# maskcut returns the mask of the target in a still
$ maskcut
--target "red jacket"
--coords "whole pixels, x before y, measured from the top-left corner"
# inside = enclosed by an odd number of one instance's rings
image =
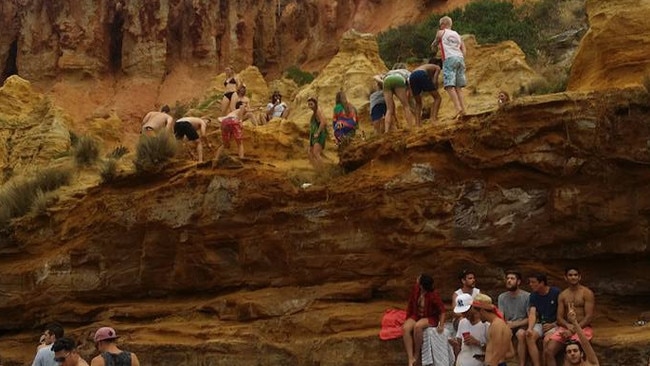
[[[428,318],[430,326],[437,326],[441,315],[445,312],[445,307],[437,291],[435,289],[434,291],[425,293],[424,316]],[[410,295],[407,307],[407,319],[419,320],[417,303],[420,295],[420,287],[418,283],[416,283]]]

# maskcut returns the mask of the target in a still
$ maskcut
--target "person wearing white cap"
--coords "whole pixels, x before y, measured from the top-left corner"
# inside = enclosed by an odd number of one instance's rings
[[[457,366],[484,366],[483,358],[477,356],[483,356],[485,352],[484,348],[487,341],[487,336],[488,324],[481,320],[479,311],[472,307],[473,297],[469,294],[463,293],[456,298],[456,304],[453,310],[454,314],[462,314],[463,318],[459,321],[457,334],[455,338],[450,339],[450,343],[456,348],[461,345],[460,352],[457,357]]]
[[[94,339],[95,345],[100,354],[91,360],[91,366],[139,366],[140,363],[135,353],[124,351],[118,348],[115,343],[119,337],[113,328],[107,327],[102,327],[95,332]]]

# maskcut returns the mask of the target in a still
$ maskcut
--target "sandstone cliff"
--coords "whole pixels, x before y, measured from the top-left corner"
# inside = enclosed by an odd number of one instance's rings
[[[570,90],[599,90],[613,88],[622,88],[641,84],[650,74],[650,60],[648,53],[650,46],[650,40],[647,36],[649,27],[645,21],[650,14],[650,1],[642,0],[609,1],[605,0],[587,0],[586,4],[590,27],[581,44],[571,69],[570,81],[568,86]]]
[[[62,321],[68,334],[82,341],[81,353],[87,358],[95,353],[90,335],[98,326],[111,325],[118,329],[125,348],[138,352],[143,364],[170,365],[343,365],[404,364],[401,340],[382,342],[377,337],[380,317],[386,308],[402,306],[414,277],[424,271],[432,273],[443,297],[448,303],[460,268],[475,268],[481,289],[493,296],[503,291],[502,272],[514,266],[524,272],[547,271],[552,284],[563,287],[562,266],[577,262],[583,270],[583,282],[596,291],[595,343],[602,365],[640,365],[647,361],[648,328],[631,326],[639,312],[650,309],[647,269],[650,156],[647,118],[650,105],[646,89],[575,92],[521,98],[497,111],[493,94],[498,89],[517,90],[535,78],[513,44],[475,45],[467,39],[474,58],[468,57],[470,117],[451,122],[444,111],[440,124],[357,141],[338,151],[327,172],[316,175],[305,160],[306,133],[300,110],[289,120],[245,130],[248,157],[240,164],[230,161],[215,167],[190,163],[181,156],[159,175],[135,175],[131,153],[122,159],[117,180],[99,185],[98,166],[78,170],[72,185],[57,192],[59,201],[0,228],[0,360],[4,366],[30,363],[40,326],[50,320]],[[70,162],[68,125],[80,121],[59,110],[57,100],[82,108],[87,130],[100,134],[107,145],[118,143],[134,146],[123,130],[138,124],[114,107],[135,104],[144,111],[159,101],[159,95],[197,95],[213,86],[216,70],[206,74],[204,67],[175,66],[162,81],[155,75],[117,80],[95,79],[91,72],[100,63],[75,61],[75,52],[68,52],[65,74],[78,76],[52,84],[52,98],[38,92],[26,81],[12,76],[0,91],[0,149],[4,170],[20,170]],[[369,36],[350,32],[335,58],[321,61],[325,66],[315,82],[297,95],[297,108],[304,93],[316,93],[329,105],[335,89],[344,86],[361,106],[365,102],[363,86],[371,72],[383,70]],[[45,20],[53,10],[84,18],[83,11],[37,1],[30,4],[40,7],[28,16]],[[269,90],[256,67],[244,70],[256,98]],[[13,2],[1,4],[3,17],[20,6]],[[119,12],[132,11],[135,3],[122,2]],[[142,39],[155,54],[159,48],[152,39]],[[582,52],[575,63],[595,58]],[[138,22],[161,22],[156,16]],[[195,0],[197,9],[208,4]],[[106,92],[126,87],[122,93]]]

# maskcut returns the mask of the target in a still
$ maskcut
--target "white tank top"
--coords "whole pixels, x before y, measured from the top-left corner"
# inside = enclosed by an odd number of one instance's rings
[[[454,31],[449,29],[445,29],[439,41],[439,47],[441,51],[442,61],[449,57],[454,57],[454,56],[463,58],[463,54],[461,50],[462,39],[458,33]]]
[[[480,293],[480,289],[476,288],[473,288],[471,296],[474,298]],[[460,288],[455,291],[455,294],[458,296],[463,294],[462,288]],[[453,304],[454,308],[457,304]]]

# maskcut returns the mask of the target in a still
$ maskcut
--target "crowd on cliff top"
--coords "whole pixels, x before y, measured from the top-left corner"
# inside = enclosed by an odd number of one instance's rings
[[[534,366],[555,366],[558,354],[564,350],[564,365],[598,366],[599,362],[590,342],[593,334],[591,326],[595,307],[595,295],[589,288],[581,284],[581,275],[578,267],[570,266],[565,269],[564,277],[568,285],[563,291],[548,284],[547,276],[542,273],[530,274],[527,278],[531,293],[521,289],[522,274],[512,269],[505,272],[505,291],[498,295],[497,303],[476,287],[476,274],[470,270],[463,270],[458,277],[461,287],[452,293],[453,322],[446,323],[446,309],[430,275],[422,274],[415,281],[405,311],[390,310],[385,313],[380,334],[381,339],[403,338],[409,366],[431,365],[440,366],[505,366],[508,359],[516,359],[518,366],[525,366],[530,362]]]
[[[395,99],[399,100],[403,107],[407,128],[420,127],[423,120],[423,94],[428,93],[434,99],[429,115],[432,122],[436,123],[442,99],[438,91],[439,78],[442,73],[443,85],[456,110],[455,119],[461,118],[466,113],[463,89],[466,85],[464,57],[466,50],[462,38],[452,28],[452,19],[444,16],[440,21],[440,27],[431,45],[434,56],[439,53],[441,58],[432,57],[428,62],[410,71],[405,64],[399,63],[383,75],[374,75],[375,88],[369,96],[371,122],[376,134],[388,133],[399,128],[397,121]],[[240,159],[244,157],[243,121],[249,120],[256,126],[262,125],[274,118],[286,118],[290,111],[289,106],[282,101],[282,96],[277,90],[272,94],[267,106],[251,107],[245,83],[229,66],[225,71],[224,94],[221,103],[221,115],[218,119],[223,144],[217,149],[215,162],[219,157],[224,148],[228,148],[234,139]],[[307,106],[312,112],[309,124],[309,141],[308,158],[315,167],[320,168],[323,164],[322,155],[328,139],[339,145],[345,144],[354,137],[359,126],[358,111],[348,100],[344,91],[340,90],[336,95],[332,118],[327,119],[319,106],[317,95],[307,98]],[[199,162],[203,162],[203,148],[204,142],[211,146],[207,140],[207,127],[212,119],[195,115],[185,116],[175,121],[171,116],[169,107],[165,106],[161,110],[148,113],[142,121],[142,133],[148,135],[164,131],[172,133],[180,140],[186,140],[196,145],[196,154],[192,153]],[[504,91],[499,93],[499,106],[507,103],[510,99]]]

